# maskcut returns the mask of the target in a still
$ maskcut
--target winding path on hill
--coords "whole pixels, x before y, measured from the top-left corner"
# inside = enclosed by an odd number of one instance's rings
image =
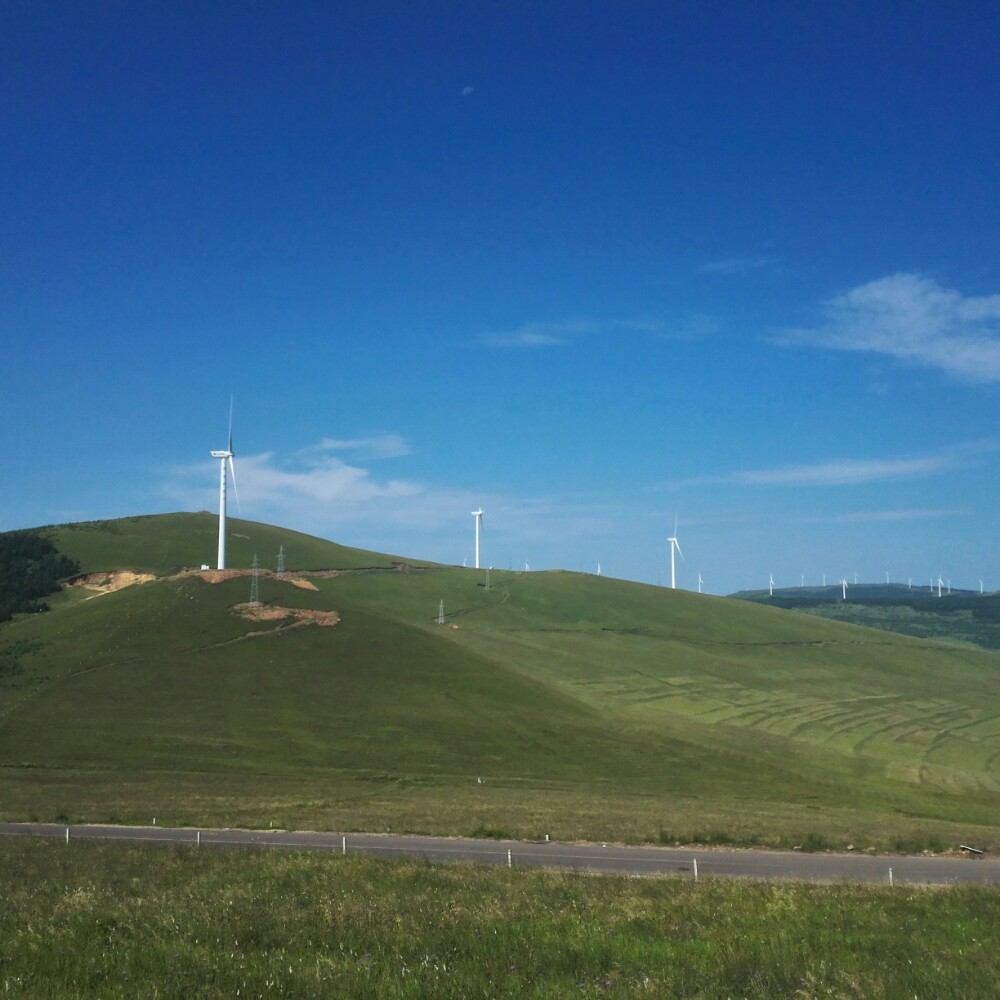
[[[821,882],[866,882],[917,885],[1000,884],[1000,860],[962,857],[807,853],[784,851],[644,847],[608,844],[511,841],[372,834],[242,830],[27,823],[0,823],[0,835],[128,842],[174,843],[211,848],[262,848],[372,854],[383,857],[418,857],[433,862],[459,862],[527,867],[567,868],[586,872],[635,876],[672,875],[683,877],[739,877],[763,879],[790,879]]]

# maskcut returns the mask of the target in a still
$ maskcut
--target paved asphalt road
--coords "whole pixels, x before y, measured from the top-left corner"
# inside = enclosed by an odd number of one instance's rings
[[[501,841],[389,835],[207,829],[11,823],[0,823],[0,836],[43,836],[76,839],[183,843],[218,848],[246,847],[367,853],[385,857],[400,856],[421,857],[433,861],[562,868],[627,875],[662,875],[747,877],[768,879],[783,878],[816,881],[889,882],[911,884],[1000,883],[1000,861],[984,858],[850,854],[814,854],[786,851],[689,849],[547,842]]]

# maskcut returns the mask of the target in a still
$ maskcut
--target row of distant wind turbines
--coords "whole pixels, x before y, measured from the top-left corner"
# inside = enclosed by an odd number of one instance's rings
[[[235,474],[232,427],[232,403],[231,399],[229,420],[228,443],[225,449],[210,451],[211,457],[220,461],[219,494],[219,525],[217,565],[219,570],[226,569],[226,537],[227,485],[228,475],[232,475],[233,489],[239,508],[239,499]],[[678,519],[675,515],[674,532],[667,539],[670,551],[670,588],[676,590],[676,556],[684,558],[678,535]],[[484,512],[481,506],[470,513],[474,520],[474,567],[480,569],[480,542]],[[945,582],[939,574],[936,583],[938,597],[942,596]],[[839,581],[842,587],[843,599],[846,600],[848,584],[845,578]],[[773,596],[775,585],[773,573],[769,577],[769,594]],[[700,571],[697,577],[698,593],[702,593],[703,579]],[[935,580],[931,577],[930,588],[933,593]],[[947,593],[951,594],[950,579],[947,583]],[[980,579],[980,592],[983,593],[983,583]],[[596,574],[601,575],[600,562]],[[826,585],[825,574],[822,582]],[[886,573],[886,583],[890,582]],[[912,578],[908,583],[912,588]]]
[[[219,485],[219,518],[217,568],[223,571],[226,567],[226,537],[227,491],[228,476],[232,475],[233,489],[239,508],[239,500],[235,472],[232,427],[232,401],[231,399],[227,445],[225,449],[214,450],[210,452],[212,458],[219,460],[220,464]],[[678,522],[675,516],[674,533],[667,540],[670,547],[671,573],[671,588],[676,590],[676,558],[678,554],[684,559],[678,537]],[[480,507],[470,513],[474,520],[474,567],[480,569],[480,541],[483,522],[484,510]],[[699,572],[698,577],[698,593],[702,591],[703,580]],[[597,575],[601,575],[600,563],[598,563]],[[526,562],[526,571],[530,565]]]
[[[667,539],[670,549],[671,575],[671,589],[676,589],[676,557],[678,553],[683,561],[684,557],[678,537],[678,521],[676,515],[673,535]],[[484,511],[481,507],[474,511],[470,512],[474,520],[475,543],[474,552],[474,568],[480,569],[480,538]],[[702,592],[703,581],[701,573],[698,573],[698,593]],[[601,575],[600,562],[597,566],[597,576]],[[526,571],[529,566],[526,562]]]

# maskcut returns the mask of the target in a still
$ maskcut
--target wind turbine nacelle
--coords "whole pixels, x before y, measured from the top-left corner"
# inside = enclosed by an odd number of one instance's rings
[[[211,451],[211,457],[218,459],[226,459],[232,457],[233,453],[228,451]]]

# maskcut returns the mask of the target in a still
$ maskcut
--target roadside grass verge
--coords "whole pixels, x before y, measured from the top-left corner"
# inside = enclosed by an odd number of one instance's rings
[[[1000,976],[1000,892],[981,888],[926,889],[754,882],[741,880],[635,879],[552,872],[335,856],[16,840],[0,841],[0,989],[10,997],[181,997],[254,996],[412,998],[636,996],[741,997],[927,997],[992,996]]]
[[[935,820],[861,808],[814,808],[758,799],[721,801],[631,793],[608,786],[584,788],[560,783],[489,779],[479,786],[472,777],[461,782],[376,773],[364,776],[330,771],[321,776],[228,775],[134,771],[95,772],[0,768],[0,796],[4,820],[139,825],[190,827],[207,826],[345,832],[380,832],[493,837],[514,839],[627,843],[731,845],[811,850],[900,852],[907,853],[955,851],[962,842],[993,852],[1000,851],[1000,836],[995,826]]]

